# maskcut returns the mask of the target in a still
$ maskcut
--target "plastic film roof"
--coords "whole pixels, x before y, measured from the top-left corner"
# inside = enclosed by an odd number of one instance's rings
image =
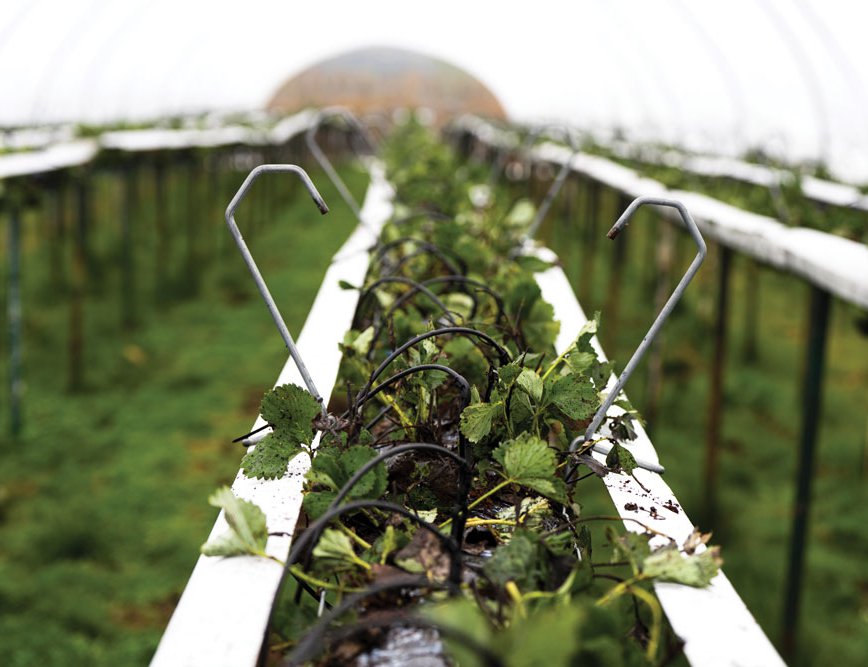
[[[259,109],[286,78],[319,60],[353,48],[378,45],[412,49],[450,61],[484,81],[516,120],[560,121],[606,133],[619,128],[630,140],[655,140],[694,149],[734,155],[749,147],[761,147],[778,158],[825,160],[836,174],[850,181],[868,182],[868,42],[861,33],[868,24],[868,5],[840,0],[734,0],[727,2],[676,0],[611,0],[464,2],[408,3],[336,0],[304,3],[269,0],[226,1],[156,0],[3,0],[0,9],[0,126],[68,121],[89,123],[139,120],[204,110]]]

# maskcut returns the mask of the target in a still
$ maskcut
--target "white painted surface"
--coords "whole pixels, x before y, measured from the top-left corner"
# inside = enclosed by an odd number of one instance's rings
[[[90,140],[79,140],[58,144],[40,150],[7,154],[0,157],[0,180],[55,171],[78,166],[90,162],[98,152],[98,145],[96,141]]]
[[[676,584],[660,583],[654,587],[661,604],[676,634],[685,642],[684,651],[691,664],[700,667],[777,667],[784,663],[723,572],[719,572],[709,588],[701,589]],[[647,491],[629,476],[610,473],[603,480],[627,531],[640,532],[645,530],[632,520],[637,520],[670,537],[681,546],[695,528],[662,476],[637,468],[635,475]],[[543,297],[552,304],[561,327],[556,344],[557,352],[562,352],[572,344],[587,319],[562,269],[557,266],[536,275]],[[625,446],[637,457],[654,462],[659,461],[658,454],[643,428],[636,424],[637,438]],[[556,257],[550,250],[540,248],[539,255],[550,261]],[[596,337],[591,341],[601,357],[606,358]],[[654,537],[651,545],[662,545],[669,542],[663,537]],[[609,414],[618,414],[623,410],[613,406]],[[613,374],[608,384],[611,389],[616,380]],[[628,504],[638,506],[635,510],[625,508]],[[603,463],[605,456],[593,454]]]
[[[198,561],[152,661],[152,667],[183,667],[197,665],[240,667],[256,665],[265,634],[272,606],[283,572],[277,563],[257,557],[218,558],[201,556]],[[326,275],[296,343],[320,392],[328,398],[334,386],[341,357],[338,346],[354,315],[358,292],[339,289],[339,279],[358,285],[363,282],[368,266],[368,249],[375,239],[375,233],[390,214],[392,189],[383,179],[382,167],[374,165],[372,179],[362,210],[362,216],[368,227],[359,225],[337,254]],[[293,532],[301,505],[303,476],[309,464],[307,456],[301,455],[290,462],[287,475],[279,480],[252,480],[239,473],[232,487],[237,496],[258,504],[266,514],[269,532]],[[290,537],[270,537],[266,550],[272,556],[285,560],[290,546]],[[289,358],[275,385],[291,382],[302,385],[302,378]],[[221,511],[211,533],[212,537],[226,532],[227,526]],[[253,427],[265,424],[259,417]]]

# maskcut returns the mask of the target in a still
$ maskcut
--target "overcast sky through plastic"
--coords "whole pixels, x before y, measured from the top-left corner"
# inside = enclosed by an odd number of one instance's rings
[[[489,85],[515,120],[565,120],[578,127],[625,128],[631,137],[655,139],[728,154],[756,144],[790,158],[826,158],[839,176],[868,182],[868,42],[863,35],[868,19],[867,3],[837,0],[578,0],[397,2],[384,0],[297,2],[273,0],[208,0],[3,0],[0,4],[0,125],[66,120],[103,121],[144,118],[209,109],[260,108],[285,78],[317,60],[360,46],[396,46],[436,56],[463,67]]]

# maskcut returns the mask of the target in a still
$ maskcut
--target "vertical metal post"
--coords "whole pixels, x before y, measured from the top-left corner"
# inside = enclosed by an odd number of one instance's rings
[[[63,281],[63,248],[65,221],[65,175],[61,173],[56,177],[55,186],[51,198],[52,205],[51,218],[49,223],[50,233],[49,241],[50,245],[50,283],[55,290],[61,290]]]
[[[800,440],[800,450],[796,482],[796,496],[793,511],[793,525],[791,538],[783,615],[783,655],[788,661],[794,657],[797,643],[797,632],[811,496],[811,491],[817,435],[822,406],[823,375],[831,296],[819,287],[811,286],[811,297],[809,315],[809,326],[803,387],[802,410],[802,426]]]
[[[158,155],[154,164],[154,207],[156,239],[155,250],[155,299],[158,303],[164,301],[166,297],[167,279],[167,267],[169,260],[167,233],[167,207],[165,166],[163,162],[164,156]]]
[[[758,343],[760,282],[759,268],[753,260],[747,259],[746,275],[747,285],[745,307],[744,332],[742,355],[745,362],[755,362],[758,358]]]
[[[72,260],[68,350],[69,354],[69,391],[78,391],[84,386],[84,295],[87,272],[87,251],[86,253],[89,187],[87,174],[81,174],[76,184],[76,218],[73,239],[73,260]]]
[[[718,515],[718,478],[720,446],[722,426],[722,412],[724,373],[726,359],[728,307],[729,301],[729,281],[731,258],[731,250],[724,246],[718,245],[718,288],[716,317],[714,329],[714,349],[711,372],[709,395],[705,466],[704,475],[706,520],[709,526],[714,526]]]
[[[136,208],[137,193],[136,188],[136,167],[131,163],[126,163],[121,172],[122,183],[121,228],[121,323],[123,329],[130,330],[135,326],[136,313],[135,300],[135,256],[133,251],[132,228],[132,215]]]
[[[9,348],[10,433],[14,438],[20,434],[22,427],[22,404],[23,392],[22,369],[22,315],[20,281],[20,207],[15,201],[11,206],[9,214],[8,257],[8,293],[7,308]]]
[[[588,176],[585,183],[586,202],[585,241],[580,253],[583,263],[580,281],[581,301],[587,307],[596,305],[592,300],[595,271],[595,263],[597,239],[597,217],[599,209],[599,184]]]

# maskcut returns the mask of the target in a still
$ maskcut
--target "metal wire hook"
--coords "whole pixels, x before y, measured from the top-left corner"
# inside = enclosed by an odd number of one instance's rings
[[[225,220],[264,301],[301,375],[308,390],[320,404],[323,415],[328,414],[323,399],[319,393],[296,347],[293,339],[238,227],[234,217],[235,211],[255,181],[261,174],[277,172],[281,173],[290,172],[296,174],[301,180],[322,215],[328,212],[328,207],[306,172],[300,167],[290,164],[266,164],[255,167],[248,175],[230,202],[225,213]]]
[[[605,399],[587,428],[583,436],[576,437],[570,444],[569,451],[575,451],[582,443],[590,441],[604,419],[609,409],[621,392],[624,386],[679,300],[701,265],[707,253],[706,245],[693,218],[681,202],[671,199],[645,196],[634,199],[607,234],[608,238],[615,239],[638,209],[644,205],[671,207],[678,211],[688,231],[696,243],[698,251],[690,266],[663,307]],[[641,467],[657,472],[663,472],[663,468],[656,464],[636,461]],[[593,446],[593,450],[605,454],[612,448],[600,443]]]
[[[373,144],[366,131],[359,121],[349,110],[342,107],[329,107],[319,112],[314,123],[309,127],[305,135],[306,144],[316,160],[326,173],[342,198],[350,208],[360,223],[365,224],[361,216],[361,208],[341,177],[333,167],[330,161],[316,142],[316,134],[323,123],[326,119],[337,116],[341,117],[360,134],[372,152],[374,152]]]

